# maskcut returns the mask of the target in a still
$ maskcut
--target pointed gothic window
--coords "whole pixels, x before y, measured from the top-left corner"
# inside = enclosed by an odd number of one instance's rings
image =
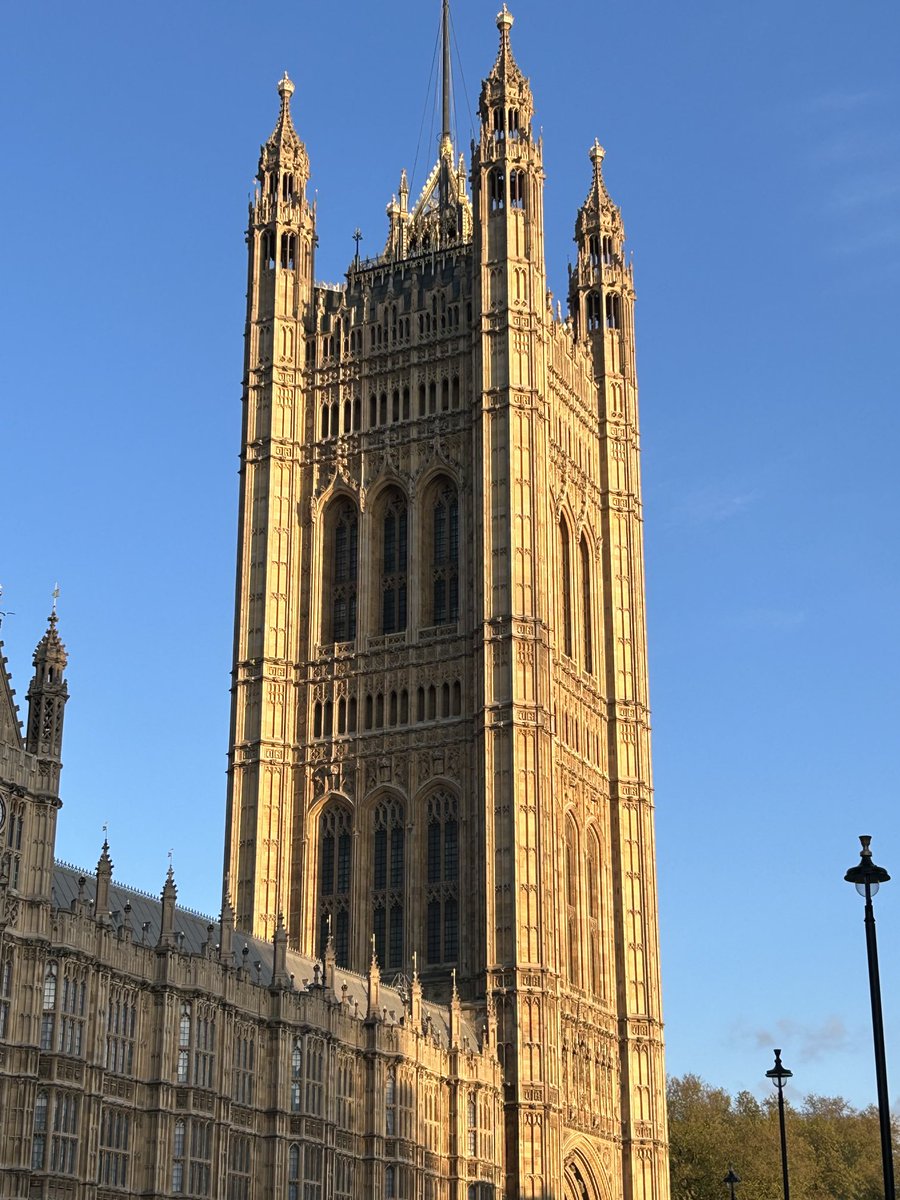
[[[593,994],[599,998],[602,994],[602,985],[600,931],[600,859],[599,844],[596,834],[592,828],[588,835],[587,884],[587,909],[589,944],[588,948],[590,984]]]
[[[276,236],[273,230],[266,230],[262,235],[261,244],[262,248],[261,259],[263,269],[272,270],[275,268],[276,247]]]
[[[349,937],[352,825],[352,813],[342,804],[332,802],[323,810],[319,823],[319,954],[323,956],[330,932],[333,938],[337,964],[349,966]]]
[[[614,293],[607,293],[605,301],[606,328],[611,329],[617,329],[621,328],[621,318],[620,299],[618,295]]]
[[[601,254],[600,237],[596,234],[591,234],[588,240],[588,250],[590,265],[594,268],[599,267]]]
[[[357,616],[358,528],[358,518],[355,506],[347,500],[339,504],[335,515],[332,538],[332,557],[330,609],[331,623],[330,640],[327,632],[322,641],[342,642],[350,641],[356,638]],[[328,612],[328,598],[326,593],[324,608]]]
[[[526,176],[524,171],[519,170],[515,170],[510,173],[510,206],[515,209],[524,210],[525,206],[526,186]]]
[[[560,570],[561,606],[562,640],[562,650],[565,655],[572,657],[572,602],[570,541],[568,527],[565,517],[561,515],[559,523]]]
[[[489,173],[488,182],[489,201],[491,213],[502,211],[505,206],[505,177],[502,167],[496,167]]]
[[[373,815],[373,861],[372,902],[375,951],[379,961],[387,969],[400,969],[404,963],[404,939],[403,934],[405,871],[405,816],[403,804],[397,799],[385,799],[380,802]]]
[[[429,797],[427,807],[426,884],[426,955],[428,964],[454,963],[458,956],[459,924],[459,879],[458,814],[456,797],[445,791],[437,791]]]
[[[588,332],[597,332],[601,327],[601,306],[600,297],[597,292],[591,292],[587,294],[586,303],[587,325]]]
[[[583,532],[580,541],[580,562],[582,582],[583,662],[583,668],[589,674],[594,674],[593,651],[593,623],[591,581],[591,561],[587,538]]]
[[[295,266],[296,246],[296,239],[294,234],[283,233],[281,237],[281,253],[280,264],[283,269],[293,270]]]
[[[459,523],[458,500],[456,489],[450,480],[441,479],[432,494],[432,601],[431,624],[437,625],[455,622],[459,619]]]
[[[381,632],[386,635],[406,630],[407,618],[407,510],[405,499],[398,490],[392,489],[388,495],[383,512],[382,533],[382,563],[381,578],[382,612]]]
[[[565,888],[567,939],[566,951],[568,981],[576,986],[580,985],[580,976],[578,958],[580,941],[578,935],[578,876],[577,833],[573,819],[568,815],[565,824]]]

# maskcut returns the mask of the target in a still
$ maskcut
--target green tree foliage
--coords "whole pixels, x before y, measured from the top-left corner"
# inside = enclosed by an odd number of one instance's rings
[[[727,1200],[727,1190],[722,1181],[731,1165],[740,1177],[736,1200],[783,1200],[777,1098],[775,1093],[761,1101],[745,1091],[733,1098],[723,1089],[712,1087],[693,1074],[670,1080],[667,1088],[670,1146],[672,1200]],[[786,1123],[790,1176],[791,1200],[881,1200],[883,1193],[878,1115],[875,1106],[859,1111],[840,1098],[809,1095],[799,1108],[786,1103]],[[895,1124],[895,1155],[899,1162],[900,1138]]]

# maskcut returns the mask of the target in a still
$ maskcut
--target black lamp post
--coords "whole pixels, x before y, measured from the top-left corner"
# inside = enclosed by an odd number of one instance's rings
[[[876,933],[872,898],[881,884],[890,880],[890,876],[886,870],[874,864],[870,847],[871,836],[861,835],[860,840],[862,846],[859,864],[849,869],[844,877],[846,881],[854,883],[859,894],[865,898],[865,925],[873,1030],[885,1200],[895,1200],[891,1134],[891,1120],[887,1079]]]
[[[741,1182],[740,1178],[735,1172],[731,1166],[728,1173],[722,1182],[729,1187],[730,1200],[735,1200],[735,1185]]]
[[[789,1191],[789,1182],[783,1092],[786,1081],[792,1077],[792,1072],[783,1066],[781,1059],[781,1049],[774,1049],[775,1061],[774,1067],[766,1072],[766,1077],[771,1079],[778,1092],[778,1102],[780,1133],[784,1200],[790,1200]]]

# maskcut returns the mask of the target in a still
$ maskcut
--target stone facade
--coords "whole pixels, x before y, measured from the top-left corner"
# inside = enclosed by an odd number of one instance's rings
[[[27,737],[0,711],[0,792],[6,799],[0,968],[0,1110],[6,1112],[0,1196],[116,1194],[436,1200],[668,1200],[668,1183],[648,701],[632,273],[624,258],[622,220],[604,185],[600,144],[590,148],[590,191],[577,214],[567,316],[553,311],[544,264],[542,144],[534,135],[532,90],[512,55],[510,12],[499,13],[500,50],[479,96],[480,131],[468,167],[451,142],[445,2],[444,117],[438,160],[417,200],[402,173],[382,255],[352,262],[340,287],[315,282],[316,209],[307,197],[311,164],[291,118],[292,81],[283,77],[277,126],[262,148],[250,215],[233,696],[222,916],[217,923],[177,909],[171,877],[158,902],[113,885],[107,846],[90,880],[53,861],[65,664],[54,618],[37,654]]]

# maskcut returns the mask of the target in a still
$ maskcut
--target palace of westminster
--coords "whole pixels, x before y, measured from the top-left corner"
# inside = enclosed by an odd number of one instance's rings
[[[158,900],[117,883],[107,844],[87,876],[55,860],[68,663],[55,609],[36,650],[23,725],[0,658],[0,1198],[89,1200],[129,1196],[264,1200],[668,1200],[668,1176],[650,755],[632,273],[623,256],[624,224],[603,183],[603,148],[592,145],[565,316],[552,310],[544,266],[542,142],[534,134],[532,91],[511,50],[511,13],[498,14],[499,53],[480,91],[478,130],[468,166],[450,134],[448,10],[443,0],[443,125],[437,161],[417,199],[402,174],[380,256],[352,262],[340,287],[315,282],[316,207],[309,199],[310,160],[291,118],[292,81],[279,81],[280,113],[262,152],[250,207],[232,709],[222,913],[215,924],[179,907],[171,868]]]

